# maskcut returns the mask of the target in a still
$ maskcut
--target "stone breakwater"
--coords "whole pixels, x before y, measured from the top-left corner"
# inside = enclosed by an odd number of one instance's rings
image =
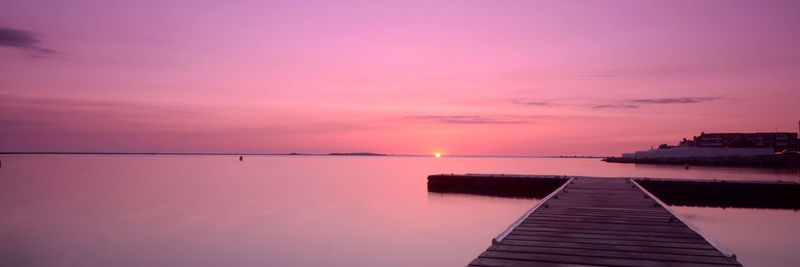
[[[682,165],[687,164],[691,165],[714,166],[738,166],[761,167],[800,167],[800,155],[795,154],[793,155],[768,155],[746,156],[701,157],[672,158],[654,157],[640,158],[612,157],[604,158],[603,161],[615,163],[659,164],[665,164]]]

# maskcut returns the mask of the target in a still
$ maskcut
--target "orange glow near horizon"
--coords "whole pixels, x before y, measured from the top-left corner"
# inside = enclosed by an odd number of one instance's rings
[[[436,158],[440,158],[441,157],[441,153],[436,153],[434,154]]]

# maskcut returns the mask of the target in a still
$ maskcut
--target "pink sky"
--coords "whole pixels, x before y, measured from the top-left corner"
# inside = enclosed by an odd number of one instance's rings
[[[610,155],[678,141],[706,131],[797,131],[800,109],[800,1],[398,1],[393,3],[376,1],[237,1],[233,4],[222,1],[0,1],[0,151],[62,151],[316,153],[364,151],[397,154],[522,155]]]

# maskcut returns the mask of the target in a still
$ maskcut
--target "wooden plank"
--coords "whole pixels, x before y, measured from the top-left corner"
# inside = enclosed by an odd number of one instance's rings
[[[668,222],[675,219],[674,217],[670,216],[632,216],[605,214],[597,214],[575,213],[556,212],[544,210],[540,210],[540,211],[536,213],[536,216],[542,218],[546,217],[551,218],[583,218],[606,219],[615,219],[636,221],[647,222]]]
[[[654,254],[670,254],[687,255],[710,256],[720,256],[719,252],[710,247],[703,249],[691,248],[693,249],[677,248],[653,247],[644,247],[636,245],[593,244],[568,242],[538,241],[514,240],[504,240],[501,245],[512,246],[528,246],[543,247],[566,248],[572,248],[596,250],[615,251],[619,251],[642,252]]]
[[[643,214],[626,214],[607,212],[585,212],[569,211],[553,209],[542,209],[537,212],[537,216],[575,216],[586,217],[609,218],[634,219],[647,219],[667,221],[674,217],[669,214],[655,214],[651,215]]]
[[[537,261],[523,261],[502,259],[484,258],[476,258],[467,266],[498,267],[528,267],[532,266],[541,267],[593,267],[599,265],[570,264],[562,263],[545,262]]]
[[[552,222],[566,222],[591,223],[612,224],[639,225],[676,227],[684,227],[683,223],[676,220],[671,221],[667,220],[659,220],[629,219],[631,218],[620,219],[604,217],[576,216],[539,216],[537,213],[537,216],[530,217],[524,221],[527,222],[547,221]]]
[[[591,200],[584,201],[557,201],[549,202],[548,206],[558,207],[562,205],[576,206],[599,205],[610,208],[618,207],[621,208],[651,208],[656,207],[656,203],[652,201],[646,202],[636,202],[624,203],[613,201],[614,202],[609,201]]]
[[[605,188],[591,187],[581,188],[577,186],[570,186],[569,190],[567,190],[566,194],[579,193],[594,193],[599,189],[604,191],[604,196],[624,195],[628,196],[629,195],[641,195],[641,193],[634,191],[630,191],[628,185],[625,186],[612,188]]]
[[[589,205],[557,205],[548,205],[548,209],[559,209],[575,211],[598,212],[614,212],[623,213],[646,214],[669,214],[668,212],[662,209],[658,209],[656,206],[645,208],[632,208],[610,207],[601,207]]]
[[[565,210],[551,207],[541,209],[540,213],[536,214],[542,214],[542,216],[552,215],[553,216],[572,216],[589,217],[608,218],[610,217],[622,219],[629,219],[633,220],[638,219],[645,219],[669,221],[669,218],[676,218],[668,213],[650,213],[644,212],[622,211],[604,210],[606,211],[589,211],[583,212],[572,210]],[[530,217],[532,220],[538,216]]]
[[[532,247],[497,245],[491,245],[488,250],[495,251],[516,252],[567,255],[578,255],[595,257],[614,258],[633,259],[654,260],[674,262],[702,263],[717,264],[724,264],[728,265],[733,264],[731,260],[725,257],[717,256],[678,255],[674,254],[659,254],[638,252],[622,251],[592,250],[587,249],[565,248]]]
[[[605,204],[619,204],[623,206],[631,204],[637,205],[641,204],[648,205],[653,203],[652,199],[644,198],[631,197],[619,198],[593,198],[585,196],[572,196],[575,194],[566,194],[566,195],[562,193],[558,199],[552,200],[551,204],[555,205],[563,202],[567,202],[570,204],[580,204],[587,203],[592,205]]]
[[[600,234],[611,234],[625,236],[625,235],[640,236],[659,236],[670,237],[689,238],[702,239],[701,235],[694,233],[662,233],[646,231],[624,231],[601,229],[582,229],[555,227],[533,227],[519,226],[513,231],[528,232],[552,232],[575,233]]]
[[[645,241],[660,242],[682,243],[701,244],[706,244],[705,239],[699,238],[666,237],[664,236],[643,236],[629,235],[607,234],[585,233],[554,232],[534,232],[514,230],[510,233],[514,235],[527,236],[556,237],[575,238],[600,239],[607,240]]]
[[[592,215],[566,214],[538,213],[522,221],[526,223],[537,223],[541,222],[546,223],[574,223],[578,224],[582,223],[595,224],[593,223],[606,224],[610,224],[617,225],[622,224],[636,226],[658,226],[663,227],[682,226],[681,222],[674,218],[661,217],[659,218],[632,217],[616,217]]]
[[[694,243],[681,243],[656,241],[634,240],[623,240],[603,239],[568,237],[533,236],[511,234],[506,237],[509,240],[538,241],[567,242],[591,244],[627,245],[634,246],[663,247],[697,249],[713,249],[712,245],[705,243],[698,244]],[[503,244],[502,242],[497,244]]]
[[[700,266],[704,267],[713,266],[733,266],[728,264],[687,263],[680,263],[648,260],[613,258],[590,257],[579,255],[565,255],[551,254],[507,252],[497,251],[486,251],[479,256],[481,258],[491,258],[517,260],[540,261],[564,263],[615,266],[641,267],[654,266]]]
[[[636,225],[616,224],[608,224],[584,222],[565,222],[542,220],[527,220],[519,225],[532,227],[539,226],[544,226],[548,227],[559,226],[589,229],[601,229],[620,230],[643,231],[647,231],[671,233],[694,233],[691,229],[683,227],[661,226]]]
[[[609,216],[644,218],[663,218],[672,217],[672,215],[667,212],[658,210],[655,212],[651,212],[647,210],[642,211],[614,210],[609,209],[601,210],[574,209],[557,205],[548,205],[548,207],[539,210],[540,213],[549,213],[565,215],[573,214],[584,215]]]

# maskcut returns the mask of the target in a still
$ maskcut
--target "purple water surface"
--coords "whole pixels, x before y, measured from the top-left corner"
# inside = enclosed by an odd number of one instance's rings
[[[240,162],[236,156],[66,155],[1,155],[0,177],[0,265],[31,266],[294,266],[330,265],[431,266],[463,266],[485,249],[491,240],[538,200],[456,194],[428,193],[426,186],[426,175],[437,173],[497,173],[726,179],[800,181],[798,169],[762,169],[697,167],[613,164],[594,159],[528,158],[384,157],[274,156],[247,156]],[[800,217],[796,211],[698,208],[678,207],[678,211],[704,231],[732,249],[743,263],[761,266],[789,266],[799,259],[794,250],[800,243],[797,227]]]

